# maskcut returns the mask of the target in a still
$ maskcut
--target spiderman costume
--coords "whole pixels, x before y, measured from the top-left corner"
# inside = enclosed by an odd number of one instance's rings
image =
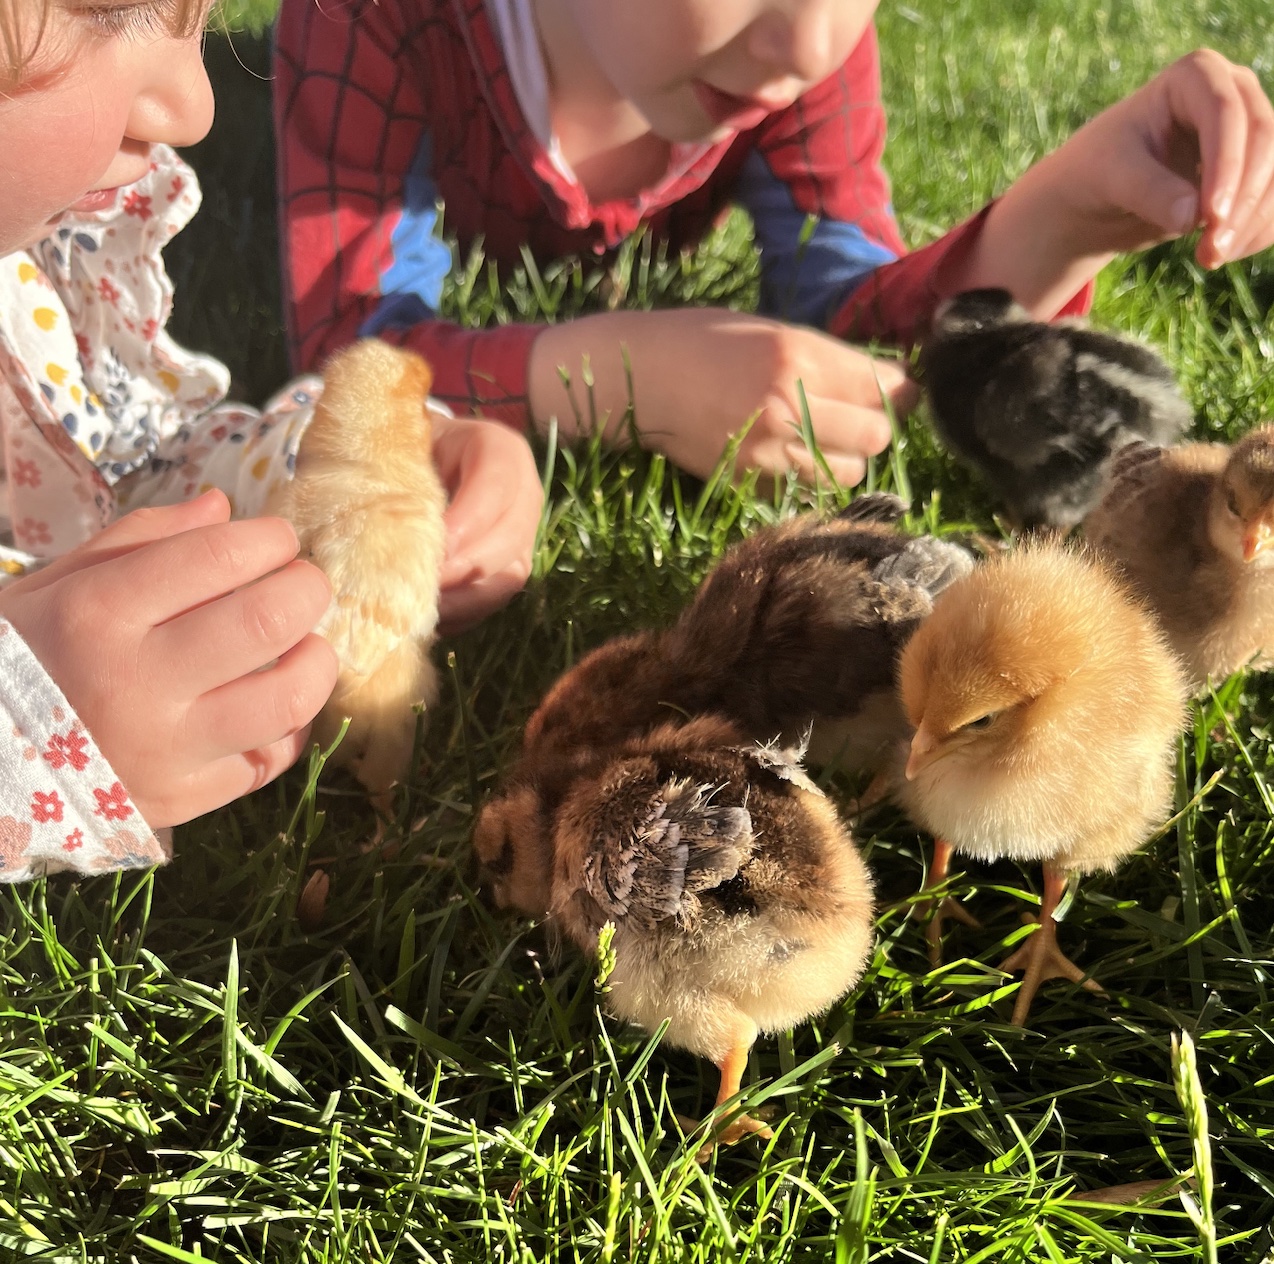
[[[676,146],[667,175],[636,197],[594,203],[554,153],[551,139],[529,123],[493,12],[510,0],[349,0],[321,7],[311,0],[283,0],[276,35],[275,100],[286,313],[294,361],[307,369],[355,337],[371,334],[417,349],[436,369],[434,392],[459,412],[475,412],[522,426],[528,424],[527,370],[531,344],[543,326],[523,323],[469,331],[438,317],[443,282],[454,261],[439,233],[440,203],[463,256],[480,240],[484,256],[506,269],[522,262],[524,250],[539,262],[575,255],[603,262],[641,225],[673,251],[697,244],[731,203],[742,204],[753,218],[762,267],[761,312],[857,340],[909,345],[943,296],[942,270],[963,256],[980,230],[985,209],[933,244],[907,255],[896,227],[881,161],[885,138],[876,37],[871,26],[841,69],[753,128],[698,147]],[[1066,311],[1083,310],[1087,290]]]

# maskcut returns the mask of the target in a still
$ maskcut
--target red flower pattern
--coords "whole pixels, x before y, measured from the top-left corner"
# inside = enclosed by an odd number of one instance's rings
[[[98,291],[101,297],[113,305],[117,304],[120,297],[120,292],[116,286],[106,277],[101,277],[98,283]]]
[[[28,517],[13,528],[15,536],[22,542],[29,546],[52,543],[52,537],[48,523]]]
[[[152,217],[153,213],[151,207],[152,198],[148,195],[144,195],[133,191],[124,196],[123,209],[126,214],[136,217],[144,221]]]
[[[76,771],[82,771],[88,766],[87,741],[82,731],[78,727],[74,727],[64,735],[54,734],[47,742],[43,757],[54,769],[59,769],[68,764]]]
[[[108,820],[123,820],[132,815],[135,809],[127,802],[127,794],[121,782],[117,781],[107,790],[95,788],[93,793],[98,805],[93,813]]]
[[[39,487],[41,483],[41,474],[37,464],[34,460],[18,459],[13,462],[12,476],[15,486]]]
[[[37,823],[58,822],[62,821],[64,805],[56,791],[46,793],[39,791],[34,791],[31,807],[31,816]]]
[[[82,847],[83,841],[83,832],[78,827],[66,836],[63,845],[63,849],[67,851],[73,851]]]

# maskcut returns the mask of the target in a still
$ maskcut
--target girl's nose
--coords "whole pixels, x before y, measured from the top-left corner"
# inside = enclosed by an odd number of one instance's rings
[[[155,72],[134,101],[128,124],[128,139],[146,143],[165,143],[178,148],[195,144],[206,136],[212,124],[214,113],[213,91],[202,59],[202,52],[199,40],[171,40],[161,59],[157,59]]]

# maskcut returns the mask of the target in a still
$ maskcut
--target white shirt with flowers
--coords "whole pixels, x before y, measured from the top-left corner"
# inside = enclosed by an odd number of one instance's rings
[[[254,516],[289,473],[321,383],[311,378],[292,384],[261,411],[224,403],[230,374],[217,360],[180,348],[166,332],[173,291],[161,259],[162,248],[195,212],[201,199],[193,172],[166,147],[156,146],[148,175],[122,192],[107,211],[65,215],[52,235],[31,248],[0,258],[0,583],[8,582],[81,544],[132,507],[181,502],[215,485],[226,492],[238,517]],[[59,689],[10,624],[0,621],[0,879],[21,879],[61,869],[91,872],[156,864],[165,852]]]

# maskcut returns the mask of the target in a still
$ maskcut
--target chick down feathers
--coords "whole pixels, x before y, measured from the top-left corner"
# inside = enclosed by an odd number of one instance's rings
[[[1004,290],[984,289],[959,294],[940,310],[918,360],[937,433],[948,448],[983,475],[1020,526],[1070,527],[1078,523],[1101,497],[1106,463],[1119,448],[1137,438],[1160,446],[1178,441],[1193,417],[1168,367],[1153,350],[1138,341],[1072,324],[1036,322]]]
[[[381,797],[407,774],[415,733],[415,705],[431,705],[437,694],[436,671],[428,655],[436,636],[440,571],[444,555],[446,494],[431,460],[432,426],[426,403],[432,374],[421,357],[376,340],[364,340],[335,354],[323,368],[324,390],[299,448],[295,474],[271,509],[292,521],[304,555],[327,574],[334,597],[318,629],[339,655],[340,671],[335,691],[314,724],[315,740],[328,745],[347,716],[351,723],[333,761],[349,768],[370,793]]]

